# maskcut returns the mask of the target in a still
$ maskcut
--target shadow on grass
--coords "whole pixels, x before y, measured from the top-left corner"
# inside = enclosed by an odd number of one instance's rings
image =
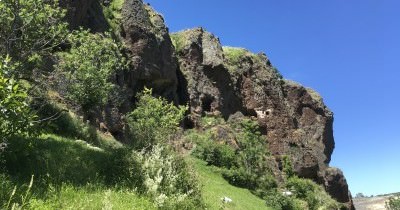
[[[58,187],[64,184],[69,184],[75,186],[83,186],[89,183],[94,183],[106,186],[127,186],[134,187],[134,181],[140,181],[140,177],[133,181],[130,175],[130,170],[135,169],[135,163],[129,159],[130,154],[130,150],[126,148],[110,149],[106,151],[100,148],[92,146],[83,141],[77,141],[54,135],[46,135],[36,138],[15,138],[9,141],[6,151],[2,154],[4,161],[5,174],[8,174],[12,182],[16,185],[28,184],[33,174],[34,176],[34,184],[39,192],[47,191],[49,187]]]

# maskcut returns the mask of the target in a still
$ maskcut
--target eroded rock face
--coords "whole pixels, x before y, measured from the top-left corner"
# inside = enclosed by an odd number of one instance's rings
[[[173,35],[174,42],[181,42],[176,44],[182,48],[178,51],[179,55],[180,69],[182,75],[180,78],[180,87],[185,89],[184,93],[179,94],[181,104],[189,104],[192,115],[194,119],[205,113],[221,113],[226,120],[232,114],[238,111],[243,111],[243,107],[239,93],[235,92],[234,84],[227,69],[224,68],[224,60],[222,48],[219,42],[218,38],[200,28],[185,31],[180,34]]]
[[[258,120],[259,124],[269,143],[269,149],[274,156],[278,172],[283,156],[288,155],[292,162],[295,170],[299,176],[312,179],[324,185],[327,191],[340,202],[347,203],[352,207],[351,199],[345,178],[340,170],[328,167],[334,146],[333,131],[333,114],[324,104],[321,97],[317,93],[294,82],[284,80],[274,68],[264,53],[255,54],[240,48],[222,47],[218,38],[201,28],[183,31],[172,35],[175,50],[162,16],[153,11],[149,5],[143,4],[142,0],[125,0],[121,14],[121,37],[126,47],[131,66],[128,71],[116,76],[115,83],[121,87],[121,91],[115,95],[117,103],[110,102],[98,115],[97,122],[104,131],[108,131],[124,142],[124,130],[123,115],[132,110],[135,94],[145,86],[152,88],[154,93],[180,104],[189,104],[191,122],[195,127],[197,118],[204,115],[220,115],[226,120],[238,113]],[[67,18],[72,28],[85,26],[95,31],[105,31],[108,26],[102,14],[100,16],[101,7],[98,0],[66,0],[59,3],[68,10]],[[217,127],[215,131],[223,137],[226,133],[222,127]]]
[[[176,94],[177,82],[177,76],[176,72],[177,66],[177,62],[169,35],[168,30],[165,26],[162,16],[153,11],[151,7],[143,4],[142,0],[125,0],[122,10],[122,36],[128,51],[128,55],[131,62],[132,66],[126,77],[126,82],[135,90],[139,90],[146,86],[153,89],[155,93],[177,102]]]
[[[292,161],[295,171],[300,177],[309,178],[324,184],[328,192],[339,201],[344,203],[351,202],[351,198],[348,192],[347,184],[342,173],[333,173],[333,169],[328,166],[334,148],[333,127],[333,114],[324,104],[319,94],[294,82],[285,80],[281,76],[271,64],[265,54],[254,54],[242,48],[221,47],[218,38],[200,28],[196,28],[171,35],[177,50],[182,77],[179,82],[185,84],[187,91],[186,95],[179,94],[182,103],[189,102],[192,120],[196,121],[197,116],[213,114],[217,115],[221,114],[226,120],[231,115],[237,112],[241,112],[246,116],[256,118],[269,143],[269,148],[279,165],[283,156],[288,155]]]
[[[355,210],[353,203],[351,199],[349,200],[349,196],[351,198],[351,195],[348,189],[347,181],[346,180],[341,170],[337,168],[329,168],[324,171],[323,172],[322,177],[322,181],[325,187],[326,191],[340,202],[345,203],[347,203],[349,209],[353,210],[354,208]]]
[[[90,29],[94,32],[103,32],[108,30],[109,26],[103,14],[101,5],[100,1],[96,0],[60,0],[60,6],[67,10],[66,19],[71,29],[76,29],[82,26]]]
[[[162,96],[173,102],[178,103],[177,90],[177,60],[167,27],[165,26],[163,17],[157,13],[148,5],[144,4],[142,0],[125,0],[120,13],[121,18],[120,23],[120,29],[115,30],[116,36],[120,37],[124,43],[126,49],[126,53],[130,64],[129,69],[124,72],[120,72],[114,77],[113,82],[118,86],[118,90],[113,93],[105,107],[100,110],[94,110],[91,117],[91,122],[105,132],[109,132],[120,141],[129,142],[130,140],[125,131],[126,127],[123,118],[126,113],[133,110],[136,93],[140,92],[145,87],[152,88],[155,95]],[[72,30],[82,26],[89,29],[93,32],[103,32],[107,31],[111,28],[104,16],[102,5],[107,6],[106,1],[94,0],[66,0],[60,1],[60,5],[67,10],[67,20]]]

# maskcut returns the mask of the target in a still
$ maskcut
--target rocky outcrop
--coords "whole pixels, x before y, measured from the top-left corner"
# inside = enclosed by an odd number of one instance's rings
[[[290,158],[297,174],[302,177],[312,179],[324,185],[327,191],[339,201],[352,206],[351,199],[345,178],[340,170],[328,167],[334,147],[333,127],[333,114],[324,104],[319,94],[294,82],[283,79],[264,53],[255,54],[241,48],[222,47],[218,38],[201,28],[183,31],[170,36],[162,16],[158,14],[148,5],[143,4],[142,0],[125,0],[121,11],[120,34],[118,34],[126,46],[126,53],[130,63],[129,70],[117,76],[115,81],[121,88],[121,93],[115,95],[122,104],[110,103],[101,113],[98,122],[104,130],[109,131],[122,140],[124,127],[122,116],[133,108],[135,94],[145,86],[152,88],[154,93],[178,104],[189,104],[190,113],[187,126],[196,126],[199,117],[206,115],[220,115],[226,120],[235,115],[243,115],[257,120],[269,144],[269,149],[274,156],[278,171],[282,169],[281,159],[286,155]],[[60,2],[68,10],[67,17],[71,27],[85,26],[94,31],[103,31],[109,27],[102,14],[100,2],[95,0],[79,1],[66,0]],[[221,134],[224,128],[218,128]]]
[[[179,59],[180,69],[183,76],[180,80],[187,88],[187,94],[179,94],[182,103],[190,104],[191,117],[195,124],[198,117],[204,115],[222,115],[226,120],[231,115],[237,112],[241,112],[246,116],[257,119],[269,143],[269,147],[279,166],[282,157],[288,155],[292,162],[296,173],[301,177],[312,179],[323,184],[331,195],[339,201],[351,205],[351,200],[343,174],[329,167],[330,158],[334,148],[333,127],[333,114],[324,104],[319,94],[294,82],[285,80],[271,64],[265,54],[254,54],[244,49],[228,47],[222,47],[217,37],[200,28],[180,32],[172,35]]]
[[[241,96],[236,92],[228,70],[224,68],[224,58],[222,48],[217,38],[200,28],[186,31],[171,36],[176,44],[177,48],[181,48],[176,52],[179,54],[180,70],[183,76],[178,83],[184,84],[187,94],[179,94],[181,104],[189,104],[193,119],[197,118],[205,113],[220,112],[227,120],[229,116],[237,111],[242,111]]]
[[[101,110],[94,110],[90,117],[93,124],[97,125],[102,131],[109,132],[121,141],[128,142],[129,138],[125,133],[125,127],[123,118],[124,114],[132,110],[134,106],[134,100],[136,93],[140,91],[145,87],[152,88],[154,94],[164,97],[178,104],[177,89],[178,82],[177,77],[177,60],[174,49],[169,34],[168,28],[165,26],[163,17],[154,11],[150,6],[143,3],[142,0],[125,0],[121,9],[109,10],[109,12],[114,12],[113,16],[121,17],[119,20],[111,20],[120,24],[120,26],[113,26],[114,35],[119,37],[124,44],[126,49],[125,53],[127,56],[130,64],[129,69],[124,72],[120,72],[115,77],[115,82],[120,87],[111,97],[107,105]],[[103,10],[109,3],[97,0],[60,1],[61,6],[67,9],[67,15],[66,17],[71,29],[75,29],[82,26],[89,29],[93,32],[103,32],[111,29],[104,15]]]
[[[125,0],[122,10],[122,36],[128,51],[128,56],[132,66],[126,77],[126,82],[135,90],[139,90],[145,86],[152,88],[154,93],[167,98],[173,101],[177,102],[176,92],[177,84],[177,62],[171,40],[168,31],[164,23],[163,17],[155,12],[149,5],[144,5],[141,0]]]
[[[349,201],[349,196],[350,198],[352,197],[348,189],[348,188],[347,182],[341,170],[337,168],[327,168],[323,173],[322,178],[322,182],[325,187],[325,190],[333,197],[338,201],[343,203],[347,203],[350,210],[351,209],[355,209],[353,203],[354,202],[350,199]]]

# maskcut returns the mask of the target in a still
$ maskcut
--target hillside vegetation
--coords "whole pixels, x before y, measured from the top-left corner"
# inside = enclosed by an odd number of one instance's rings
[[[346,207],[329,196],[321,186],[309,179],[301,178],[295,174],[291,160],[288,156],[282,157],[283,164],[279,170],[259,125],[254,118],[239,116],[226,119],[219,115],[201,115],[196,126],[185,126],[190,108],[187,104],[181,105],[158,94],[163,88],[158,87],[169,83],[160,78],[147,88],[145,78],[134,84],[140,85],[140,91],[134,91],[119,81],[131,72],[134,64],[130,59],[126,45],[121,39],[119,26],[123,1],[117,0],[103,6],[110,31],[98,32],[83,28],[71,29],[65,21],[67,11],[60,8],[57,1],[29,0],[1,0],[0,5],[0,196],[0,209],[275,209],[290,210],[345,209]],[[232,62],[239,59],[241,51],[229,47]],[[157,25],[160,18],[152,13],[152,25],[159,27],[157,33],[165,30]],[[115,114],[124,122],[114,124],[113,128],[102,122],[116,120]],[[158,42],[165,41],[162,35],[155,36]],[[113,112],[116,108],[124,110],[123,114]]]

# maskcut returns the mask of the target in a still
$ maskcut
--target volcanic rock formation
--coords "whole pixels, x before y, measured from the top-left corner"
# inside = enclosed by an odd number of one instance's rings
[[[334,147],[333,128],[333,114],[324,104],[319,94],[294,82],[285,80],[272,65],[264,53],[255,54],[241,48],[222,47],[218,38],[201,28],[187,30],[170,35],[162,16],[140,0],[125,0],[121,13],[120,36],[127,49],[127,54],[131,64],[130,69],[117,77],[116,83],[125,89],[124,105],[120,106],[109,104],[103,112],[102,125],[115,135],[123,140],[123,114],[131,110],[134,102],[134,95],[145,86],[153,88],[154,93],[178,104],[188,104],[190,109],[189,120],[191,126],[196,126],[196,121],[205,114],[222,116],[226,120],[231,116],[238,113],[257,120],[269,144],[269,149],[274,156],[279,170],[283,156],[289,156],[296,172],[300,177],[309,178],[325,186],[327,192],[340,202],[348,204],[352,208],[352,201],[345,178],[339,169],[328,167]],[[95,0],[81,0],[79,1],[61,1],[62,6],[68,9],[67,17],[72,28],[84,26],[94,31],[105,31],[110,27],[101,12],[100,2]]]
[[[288,155],[291,159],[296,173],[301,177],[312,179],[324,185],[329,193],[340,202],[347,203],[351,206],[351,196],[348,191],[346,181],[341,171],[328,166],[334,147],[333,128],[333,114],[324,104],[319,94],[292,81],[284,80],[263,53],[254,54],[242,48],[222,47],[218,38],[201,28],[197,28],[172,34],[176,48],[181,71],[184,78],[180,83],[186,83],[187,95],[180,97],[184,103],[189,102],[192,120],[196,121],[197,117],[207,114],[222,115],[226,120],[231,115],[237,112],[241,112],[246,116],[257,118],[259,124],[267,138],[270,149],[279,165],[281,165],[281,157]]]

